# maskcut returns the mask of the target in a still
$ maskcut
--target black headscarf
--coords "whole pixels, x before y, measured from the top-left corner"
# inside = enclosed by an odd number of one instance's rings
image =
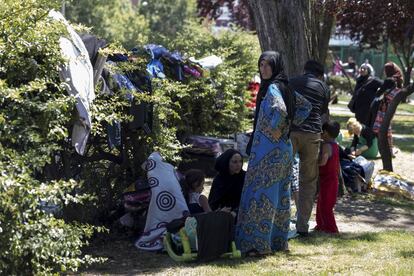
[[[240,152],[234,149],[228,149],[216,159],[215,166],[215,170],[219,172],[220,174],[225,175],[229,175],[229,167],[230,159],[234,156],[232,155],[238,154],[241,156],[242,156]]]
[[[274,51],[264,51],[261,55],[258,61],[259,73],[260,71],[260,64],[262,60],[267,60],[272,68],[272,74],[271,78],[266,80],[260,75],[261,80],[260,87],[256,100],[256,105],[253,128],[253,134],[255,130],[260,109],[261,102],[265,96],[267,92],[268,88],[271,84],[276,84],[281,92],[283,99],[287,109],[287,117],[291,125],[294,118],[296,102],[294,92],[288,85],[288,79],[284,72],[284,66],[283,61],[279,53]],[[253,138],[252,134],[246,147],[246,153],[250,155]]]
[[[245,173],[243,169],[237,174],[230,175],[229,170],[229,166],[230,160],[235,154],[239,154],[242,156],[240,152],[236,150],[232,149],[228,149],[216,159],[215,168],[218,172],[218,175],[214,178],[210,192],[208,198],[210,206],[213,210],[224,207],[230,207],[233,209],[237,209],[239,205],[244,181]]]
[[[278,52],[274,51],[264,51],[261,55],[258,61],[259,73],[260,71],[260,64],[262,60],[267,60],[272,69],[272,74],[271,78],[266,80],[262,78],[261,73],[260,76],[261,80],[260,87],[257,97],[256,102],[256,110],[255,115],[254,130],[256,126],[257,119],[260,109],[260,104],[262,100],[265,96],[267,92],[268,88],[271,84],[276,84],[281,92],[283,99],[287,109],[288,117],[289,121],[293,121],[295,110],[295,98],[293,92],[288,85],[288,79],[284,72],[284,66],[283,61],[281,56]]]

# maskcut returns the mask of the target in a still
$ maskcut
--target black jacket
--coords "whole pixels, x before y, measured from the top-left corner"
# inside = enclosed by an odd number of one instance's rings
[[[302,131],[314,133],[322,133],[321,124],[321,115],[328,112],[328,106],[330,98],[330,91],[327,85],[322,81],[318,79],[312,74],[305,74],[300,76],[293,78],[289,80],[289,86],[294,90],[306,98],[312,105],[312,109],[309,115],[305,121],[299,126],[292,125],[291,131]]]

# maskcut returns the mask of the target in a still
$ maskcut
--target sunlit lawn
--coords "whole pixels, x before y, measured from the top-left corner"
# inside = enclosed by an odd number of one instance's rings
[[[314,234],[306,239],[296,239],[290,241],[291,252],[287,253],[277,253],[273,255],[261,258],[246,258],[234,260],[222,259],[209,263],[176,263],[165,254],[138,252],[128,245],[130,252],[126,257],[130,260],[123,260],[130,263],[124,267],[121,261],[114,268],[114,263],[109,262],[93,269],[88,269],[87,274],[125,274],[134,275],[143,274],[182,275],[313,275],[332,275],[337,273],[348,275],[414,275],[414,237],[413,233],[398,231],[369,233],[343,233],[336,236],[321,234]],[[120,249],[115,246],[111,249],[114,254],[127,248]]]

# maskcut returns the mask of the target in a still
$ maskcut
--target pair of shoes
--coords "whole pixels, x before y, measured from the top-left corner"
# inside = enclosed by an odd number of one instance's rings
[[[303,232],[297,231],[297,234],[301,237],[308,237],[309,236],[309,232]]]

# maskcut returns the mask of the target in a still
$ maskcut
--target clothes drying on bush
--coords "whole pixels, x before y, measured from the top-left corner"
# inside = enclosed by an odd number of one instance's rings
[[[60,38],[60,46],[63,57],[68,61],[61,67],[60,76],[62,80],[66,85],[66,91],[76,99],[76,108],[78,112],[78,117],[73,126],[71,141],[73,146],[78,154],[83,155],[85,150],[86,144],[92,127],[92,123],[90,111],[90,106],[95,98],[93,79],[93,69],[90,61],[88,52],[82,40],[79,36],[66,20],[60,12],[58,12],[53,10],[49,12],[49,16],[55,20],[61,22],[65,25],[68,35]]]

